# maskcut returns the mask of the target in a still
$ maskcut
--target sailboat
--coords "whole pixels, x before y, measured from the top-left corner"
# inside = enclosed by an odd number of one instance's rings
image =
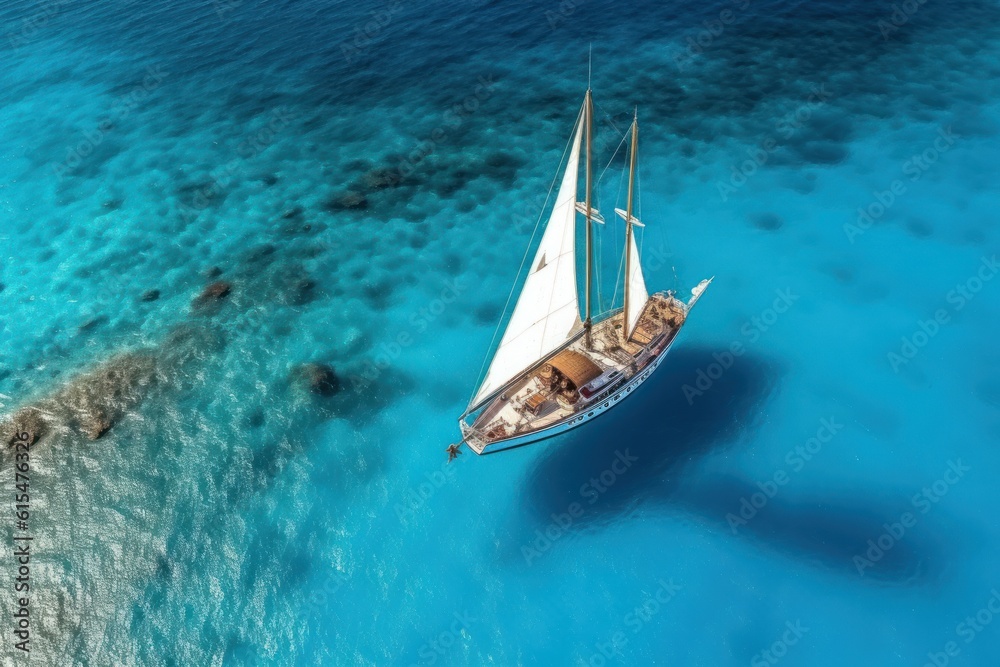
[[[575,124],[557,196],[505,330],[486,373],[458,422],[465,443],[480,456],[543,440],[584,425],[627,399],[661,365],[691,310],[711,281],[707,278],[694,287],[686,303],[670,291],[648,294],[634,229],[645,225],[634,215],[638,129],[637,112],[630,127],[629,171],[626,209],[614,209],[625,222],[623,306],[600,313],[591,313],[594,272],[594,225],[605,221],[592,202],[593,99],[589,87]],[[586,265],[583,315],[579,306],[577,274],[577,225],[581,218],[585,226]],[[582,202],[579,191],[580,153],[584,152],[585,184]],[[462,443],[448,447],[453,458]]]

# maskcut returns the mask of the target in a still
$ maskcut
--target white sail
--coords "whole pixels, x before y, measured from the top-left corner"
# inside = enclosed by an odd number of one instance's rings
[[[626,319],[626,339],[631,337],[640,316],[649,298],[646,288],[640,262],[633,229],[633,236],[629,252],[630,275],[626,277],[628,281],[628,311],[625,315]]]
[[[470,405],[475,405],[542,358],[568,341],[582,326],[579,309],[575,249],[575,224],[580,150],[584,119],[582,112],[576,126],[568,161],[553,209],[500,345],[491,362],[485,378]]]

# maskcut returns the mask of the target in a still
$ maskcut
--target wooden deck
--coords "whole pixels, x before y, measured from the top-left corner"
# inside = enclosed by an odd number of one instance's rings
[[[613,381],[599,388],[588,398],[548,363],[563,350],[556,351],[519,381],[502,393],[482,411],[472,424],[472,428],[486,443],[529,434],[567,419],[597,402],[642,369],[663,350],[682,325],[686,314],[685,305],[673,297],[658,293],[651,296],[629,341],[622,339],[623,315],[619,313],[593,325],[589,338],[584,334],[566,348],[584,355],[601,369],[604,379],[614,371],[620,371]]]

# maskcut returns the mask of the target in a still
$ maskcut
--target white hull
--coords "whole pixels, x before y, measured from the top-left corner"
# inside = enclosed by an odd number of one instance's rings
[[[627,208],[615,210],[625,221],[623,305],[603,318],[592,316],[593,270],[592,223],[604,221],[592,205],[592,149],[593,111],[589,88],[567,149],[566,165],[552,210],[498,347],[493,353],[485,376],[459,421],[464,441],[477,455],[502,451],[553,437],[589,422],[624,400],[660,366],[680,332],[690,310],[711,280],[699,282],[686,305],[670,291],[648,294],[633,227],[645,227],[634,215],[638,122],[634,116],[630,130]],[[576,266],[577,212],[585,215],[586,249],[585,309],[581,315]],[[585,197],[579,198],[578,178],[581,165],[586,164]],[[449,446],[449,454],[454,457],[458,448]]]
[[[487,443],[479,450],[471,440],[466,441],[472,450],[481,455],[489,454],[522,446],[560,435],[585,424],[612,409],[635,391],[641,384],[647,380],[660,365],[671,349],[680,332],[679,330],[670,342],[645,369],[626,381],[605,398],[597,402],[589,409],[581,412],[551,426],[518,436]],[[465,426],[463,421],[463,432]]]

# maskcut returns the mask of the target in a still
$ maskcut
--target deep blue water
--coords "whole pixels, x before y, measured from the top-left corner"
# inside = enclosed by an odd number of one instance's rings
[[[996,221],[1000,144],[1000,5],[988,1],[616,3],[605,0],[497,2],[179,0],[168,3],[7,0],[0,9],[0,413],[30,404],[121,351],[148,349],[160,360],[155,384],[102,439],[89,442],[70,429],[49,434],[34,448],[33,664],[862,665],[1000,665],[998,600],[1000,398]],[[444,463],[475,381],[586,87],[590,43],[597,114],[602,210],[614,208],[623,160],[612,156],[636,104],[641,124],[643,255],[650,289],[682,289],[716,275],[662,370],[633,398],[585,429],[525,449]],[[342,379],[336,397],[299,392],[289,374],[302,362],[330,363]],[[233,292],[213,309],[191,308],[191,300],[213,278],[232,282]],[[620,226],[599,230],[602,256],[621,249]],[[4,620],[3,664],[20,662]],[[602,302],[610,304],[614,267],[602,276]],[[9,620],[14,592],[4,583],[0,611]]]

